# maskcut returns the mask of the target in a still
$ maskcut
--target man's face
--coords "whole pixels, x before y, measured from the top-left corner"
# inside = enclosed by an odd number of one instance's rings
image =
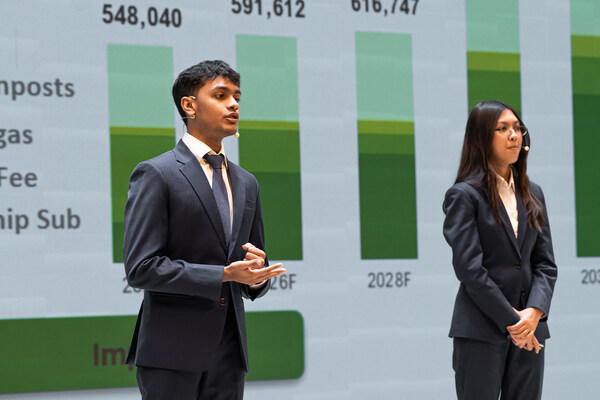
[[[191,121],[204,137],[220,140],[237,132],[238,121],[239,117],[239,103],[241,95],[240,88],[226,78],[219,76],[214,79],[207,81],[198,91],[196,95],[197,106],[196,119]]]

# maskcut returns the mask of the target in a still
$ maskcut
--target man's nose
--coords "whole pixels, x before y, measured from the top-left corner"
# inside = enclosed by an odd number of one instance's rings
[[[234,110],[238,110],[239,108],[239,104],[235,98],[231,97],[229,101],[228,108]]]

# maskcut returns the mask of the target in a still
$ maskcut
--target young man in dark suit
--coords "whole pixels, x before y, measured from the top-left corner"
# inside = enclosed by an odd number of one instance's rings
[[[265,294],[269,288],[269,279],[285,272],[281,264],[267,266],[259,191],[255,177],[224,157],[222,141],[225,137],[236,134],[239,114],[240,75],[223,61],[205,61],[183,71],[174,82],[173,97],[177,108],[187,127],[187,131],[173,150],[141,163],[134,170],[131,176],[125,215],[124,259],[128,282],[133,287],[145,290],[127,362],[137,366],[137,379],[143,399],[212,399],[242,399],[245,375],[248,370],[248,365],[243,297],[253,300]]]

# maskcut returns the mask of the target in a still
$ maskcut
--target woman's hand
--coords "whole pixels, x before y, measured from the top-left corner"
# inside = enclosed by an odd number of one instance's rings
[[[530,307],[520,311],[514,310],[519,315],[520,320],[517,324],[507,327],[507,330],[511,336],[513,343],[518,347],[530,351],[535,350],[538,354],[541,348],[537,339],[534,334],[538,324],[539,320],[543,314],[543,312],[536,308]]]
[[[530,339],[516,339],[513,337],[511,337],[513,344],[521,349],[524,349],[528,351],[535,350],[535,351],[537,355],[542,348],[542,347],[539,343],[539,342],[535,336],[536,335],[532,335]]]

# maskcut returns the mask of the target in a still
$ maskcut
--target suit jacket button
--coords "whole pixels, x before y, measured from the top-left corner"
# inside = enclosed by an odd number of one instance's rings
[[[522,264],[521,262],[517,262],[516,264],[515,262],[515,266],[517,269],[521,269],[522,265]]]
[[[220,306],[224,306],[226,304],[226,300],[225,298],[221,298],[219,302]]]

